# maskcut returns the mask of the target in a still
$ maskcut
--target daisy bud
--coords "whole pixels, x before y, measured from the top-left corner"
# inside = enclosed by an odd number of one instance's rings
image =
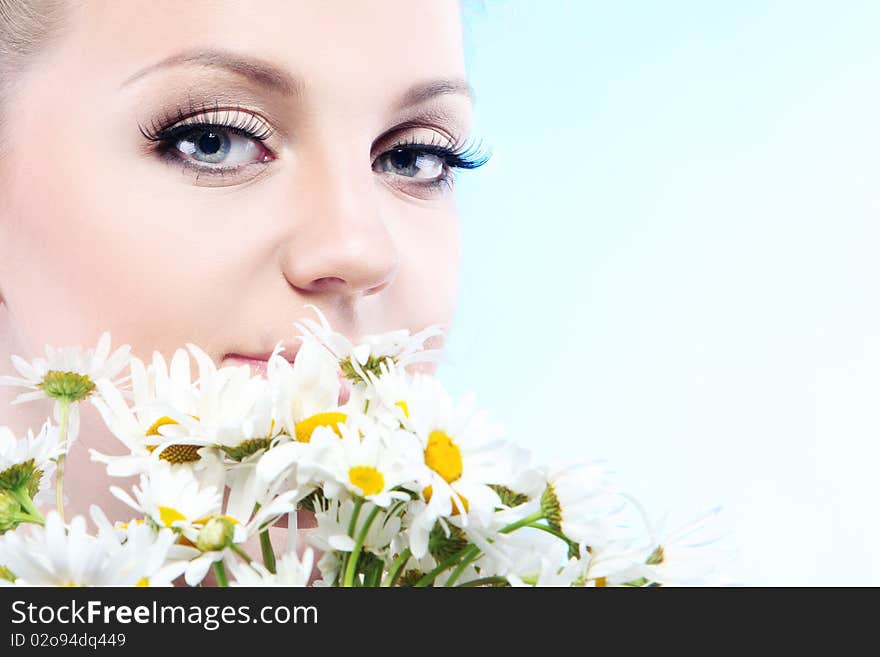
[[[19,524],[16,516],[20,513],[21,509],[20,504],[12,494],[5,490],[0,490],[0,534],[14,528]]]
[[[232,523],[228,518],[216,517],[210,519],[201,530],[198,536],[196,546],[201,550],[207,552],[220,550],[231,545],[234,534],[234,528]]]

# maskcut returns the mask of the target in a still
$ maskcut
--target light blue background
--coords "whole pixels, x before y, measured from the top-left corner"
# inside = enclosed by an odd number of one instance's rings
[[[669,510],[678,522],[720,503],[740,554],[732,573],[747,584],[880,584],[877,465],[880,461],[880,126],[880,3],[867,1],[603,2],[489,1],[483,9],[476,7],[467,17],[469,73],[477,92],[475,131],[495,152],[489,165],[457,177],[465,245],[460,304],[442,375],[458,395],[472,390],[513,439],[533,449],[537,460],[589,457],[608,460],[622,486],[640,499],[655,517]]]

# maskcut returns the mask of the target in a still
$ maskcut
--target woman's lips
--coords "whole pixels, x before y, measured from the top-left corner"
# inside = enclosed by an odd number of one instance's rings
[[[263,378],[267,378],[267,373],[268,359],[257,358],[242,356],[234,354],[229,354],[224,359],[224,365],[238,367],[246,364],[250,367],[252,376],[259,376]]]
[[[341,406],[349,401],[351,394],[351,385],[348,379],[347,380],[341,371],[338,374],[340,384],[340,388],[338,400],[338,405]]]
[[[222,365],[235,367],[246,365],[250,367],[252,376],[259,376],[263,378],[267,378],[268,358],[249,357],[236,354],[229,354],[224,357]],[[339,394],[337,403],[340,406],[346,403],[350,398],[351,392],[350,383],[340,371],[338,374],[340,386]]]

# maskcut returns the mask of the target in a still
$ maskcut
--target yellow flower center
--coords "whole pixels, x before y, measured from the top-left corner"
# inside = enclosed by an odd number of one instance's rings
[[[349,471],[349,479],[351,484],[361,489],[364,496],[376,495],[384,489],[384,478],[381,472],[370,466],[354,466]]]
[[[599,577],[594,580],[595,582],[595,587],[607,587],[607,578],[605,577]]]
[[[170,445],[163,450],[159,457],[161,460],[165,460],[173,464],[191,463],[200,460],[200,456],[198,453],[202,446],[196,445]]]
[[[338,427],[338,423],[346,423],[347,417],[344,413],[334,412],[324,412],[309,417],[295,424],[295,432],[297,441],[306,443],[310,442],[313,432],[319,427],[323,426],[331,428],[341,439],[342,435]]]
[[[165,460],[173,464],[191,463],[200,460],[198,451],[202,446],[194,445],[170,445],[163,450],[159,457],[161,460]],[[159,428],[166,425],[177,425],[178,422],[167,416],[162,416],[155,421],[148,429],[145,436],[161,436]],[[148,445],[147,450],[152,453],[156,447],[155,445]]]
[[[176,509],[164,506],[159,506],[158,508],[160,519],[163,525],[170,528],[174,522],[179,520],[186,521],[186,517]]]
[[[145,577],[139,580],[135,585],[135,587],[149,587],[149,579]]]
[[[162,416],[155,421],[148,429],[145,435],[148,436],[155,436],[160,435],[159,428],[168,424],[175,425],[179,423],[168,416]]]
[[[399,407],[403,412],[405,417],[409,419],[408,403],[404,400],[402,400],[395,403],[395,405]]]
[[[433,494],[433,488],[429,485],[422,491],[425,498],[425,501],[429,503]],[[458,495],[465,512],[469,512],[469,504],[467,499],[464,496]],[[458,506],[455,503],[454,499],[451,498],[452,507],[453,509],[451,514],[452,516],[459,515],[460,511]]]
[[[445,481],[452,483],[462,475],[463,464],[460,450],[449,436],[441,430],[435,430],[429,435],[428,444],[425,450],[425,462],[428,467],[438,473]]]

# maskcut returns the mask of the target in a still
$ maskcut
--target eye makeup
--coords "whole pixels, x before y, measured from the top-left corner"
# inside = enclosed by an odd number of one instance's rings
[[[378,170],[400,178],[416,177],[394,172],[395,167],[409,171],[418,166],[420,161],[431,161],[431,157],[442,169],[441,173],[427,180],[414,180],[412,184],[417,185],[421,190],[430,194],[451,190],[454,185],[456,169],[470,170],[478,168],[487,162],[491,155],[482,151],[482,142],[478,143],[469,140],[460,145],[450,146],[438,143],[432,138],[430,142],[421,141],[413,137],[409,139],[402,139],[392,144],[390,148],[379,155],[374,162],[374,171]]]
[[[221,106],[220,101],[196,103],[191,99],[187,108],[179,107],[171,111],[165,110],[145,124],[138,122],[138,129],[149,146],[148,153],[195,176],[194,183],[201,186],[231,186],[249,181],[272,164],[281,145],[272,143],[276,129],[269,120],[256,111],[238,104]],[[482,143],[476,144],[469,140],[461,144],[443,127],[436,124],[443,113],[427,112],[424,120],[411,119],[387,131],[373,143],[381,149],[372,159],[372,169],[395,187],[422,199],[430,199],[452,189],[457,169],[476,169],[486,163],[491,155],[482,151]],[[425,140],[426,132],[432,136]]]

